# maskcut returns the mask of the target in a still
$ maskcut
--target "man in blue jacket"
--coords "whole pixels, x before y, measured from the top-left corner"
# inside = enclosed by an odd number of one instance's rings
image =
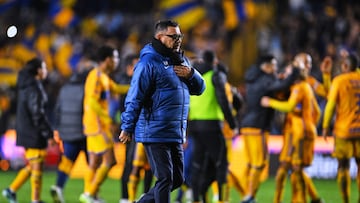
[[[146,45],[140,52],[140,59],[134,70],[134,73],[125,103],[125,110],[122,114],[122,123],[121,127],[122,131],[119,137],[120,141],[124,143],[131,141],[133,133],[135,136],[135,141],[143,143],[148,157],[151,168],[157,180],[154,187],[149,190],[138,202],[170,203],[170,192],[179,187],[183,182],[183,150],[182,145],[185,141],[189,102],[189,95],[201,95],[205,88],[205,83],[201,76],[195,69],[191,67],[189,60],[184,55],[180,48],[183,36],[177,23],[170,20],[156,22],[154,36],[151,43]]]

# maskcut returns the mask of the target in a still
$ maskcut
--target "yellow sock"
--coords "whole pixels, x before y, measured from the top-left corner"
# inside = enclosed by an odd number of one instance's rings
[[[32,201],[36,201],[40,200],[41,189],[42,185],[42,171],[38,170],[32,170],[31,173],[30,183],[31,187],[31,199]]]
[[[102,164],[99,169],[97,169],[95,174],[94,179],[90,187],[89,194],[93,196],[95,195],[95,194],[98,190],[100,186],[107,176],[108,172],[110,168],[107,166],[103,164]]]
[[[129,178],[129,181],[127,185],[128,187],[128,200],[131,202],[135,201],[136,191],[137,193],[137,187],[139,179],[136,175],[131,174]]]
[[[307,190],[311,199],[314,200],[319,199],[319,196],[314,184],[311,178],[304,172],[303,171],[303,175]]]
[[[341,195],[344,203],[349,203],[350,191],[350,184],[351,182],[349,170],[345,169],[338,169],[338,174],[337,179],[338,185],[340,189]]]
[[[306,203],[305,182],[302,173],[302,171],[293,171],[293,172],[291,175],[292,195],[292,202],[297,203]]]
[[[251,168],[250,171],[248,179],[248,188],[247,195],[255,196],[256,191],[257,191],[260,184],[260,180],[261,172],[262,170],[258,168]]]
[[[22,168],[18,173],[16,177],[13,181],[9,187],[9,189],[10,189],[15,192],[25,183],[30,176],[31,172],[30,170],[31,170],[29,166],[25,166],[27,167]]]
[[[214,181],[211,185],[212,190],[213,198],[218,199],[219,199],[219,190],[217,181]]]
[[[245,194],[245,192],[241,185],[240,180],[238,180],[236,176],[230,171],[228,171],[227,179],[228,181],[228,190],[230,190],[230,187],[235,187],[235,189],[239,192],[241,196],[244,196]]]
[[[92,182],[92,181],[94,178],[95,174],[95,170],[94,170],[90,168],[87,168],[89,169],[85,172],[84,181],[84,193],[89,193]]]
[[[274,203],[278,203],[282,202],[284,189],[285,183],[287,176],[287,170],[283,167],[280,166],[277,171],[276,178],[275,177],[276,185],[274,197]]]

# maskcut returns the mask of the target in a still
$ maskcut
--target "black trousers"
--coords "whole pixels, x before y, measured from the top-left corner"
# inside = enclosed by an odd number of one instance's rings
[[[184,154],[182,144],[178,143],[143,143],[145,148],[146,153],[152,170],[154,175],[157,179],[153,188],[152,188],[144,195],[141,198],[138,202],[141,203],[170,203],[170,192],[181,186],[184,181]]]
[[[193,148],[192,167],[191,176],[197,178],[192,178],[191,183],[191,187],[193,191],[193,195],[194,201],[200,201],[201,196],[205,202],[206,201],[204,196],[212,182],[216,180],[219,186],[219,197],[222,201],[222,185],[226,184],[226,179],[228,168],[227,151],[224,137],[221,131],[217,130],[218,131],[192,131],[191,135],[193,139]]]

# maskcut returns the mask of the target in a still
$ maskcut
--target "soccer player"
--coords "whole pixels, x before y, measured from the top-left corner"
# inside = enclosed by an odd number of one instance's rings
[[[317,135],[316,128],[316,124],[320,116],[320,109],[310,86],[305,80],[306,80],[307,71],[304,66],[299,65],[301,70],[299,78],[295,82],[295,83],[291,88],[290,98],[286,101],[280,101],[273,99],[269,99],[269,97],[263,97],[261,101],[262,106],[267,107],[271,107],[283,112],[288,112],[285,126],[285,147],[281,154],[281,160],[286,160],[281,163],[290,164],[293,171],[291,175],[292,193],[292,202],[302,203],[306,203],[306,186],[303,168],[311,164],[313,157],[314,140]],[[287,173],[287,167],[282,167],[281,169],[285,168]]]
[[[79,200],[83,203],[91,203],[94,201],[95,195],[98,191],[102,182],[104,181],[110,168],[115,164],[115,160],[113,152],[113,136],[111,130],[112,119],[109,115],[109,105],[110,93],[125,93],[128,89],[130,85],[118,85],[108,76],[115,68],[119,62],[119,56],[117,50],[109,46],[103,46],[99,48],[98,55],[98,66],[92,69],[89,73],[86,80],[85,85],[84,102],[83,106],[84,110],[83,121],[84,133],[87,137],[87,148],[89,159],[89,164],[88,169],[85,173],[84,178],[84,193],[80,195]]]
[[[359,60],[357,56],[352,53],[345,57],[341,63],[341,70],[350,70],[350,72],[342,71],[345,72],[333,79],[328,97],[328,101],[325,108],[324,118],[322,126],[323,126],[323,135],[325,139],[330,135],[329,130],[330,123],[334,114],[336,108],[336,117],[332,134],[335,136],[335,146],[333,155],[338,161],[338,168],[337,179],[343,202],[344,203],[349,203],[350,199],[350,184],[351,182],[349,170],[350,164],[350,158],[354,157],[358,168],[357,179],[358,188],[360,189],[360,175],[359,171],[360,163],[360,76],[358,64]]]
[[[330,75],[332,64],[331,57],[325,57],[321,64],[320,68],[323,74],[323,79],[324,83],[319,82],[312,76],[310,76],[310,72],[312,67],[312,60],[310,55],[306,53],[300,53],[295,56],[294,60],[298,64],[302,64],[304,68],[307,73],[305,74],[306,78],[306,82],[310,85],[316,95],[326,98],[326,95],[328,90],[328,86],[330,82]],[[277,171],[276,178],[276,186],[274,198],[274,203],[278,203],[282,201],[284,186],[288,172],[291,168],[290,159],[288,153],[291,149],[290,141],[288,133],[289,128],[288,124],[285,124],[284,129],[284,144],[281,152],[279,157],[280,165]],[[317,191],[310,177],[304,172],[303,176],[305,180],[307,187],[308,192],[311,199],[311,203],[319,203],[324,202],[319,196]]]

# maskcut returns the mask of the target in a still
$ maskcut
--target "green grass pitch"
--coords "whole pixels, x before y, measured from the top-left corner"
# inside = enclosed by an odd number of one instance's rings
[[[319,180],[315,179],[314,182],[321,197],[328,203],[342,203],[337,185],[336,180]],[[100,197],[104,199],[108,203],[118,203],[120,198],[120,192],[121,190],[120,181],[116,179],[111,179],[107,178],[101,188],[100,193]],[[77,203],[79,195],[83,192],[83,179],[69,179],[64,192],[66,201],[68,203]],[[259,203],[271,203],[273,197],[275,185],[274,178],[270,178],[262,184],[257,195],[257,199]],[[55,171],[46,171],[43,176],[42,199],[47,203],[52,203],[49,191],[51,185],[55,183],[56,173]],[[17,193],[19,203],[30,203],[30,185],[29,180]],[[0,189],[3,189],[9,185],[16,175],[16,171],[11,171],[9,172],[0,172]],[[356,183],[353,179],[351,189],[351,197],[350,202],[353,203],[357,202],[358,196],[357,191]],[[291,190],[289,182],[287,180],[284,198],[284,203],[290,203],[290,190]],[[240,202],[240,196],[233,188],[230,193],[231,198],[230,201],[236,203]],[[175,198],[177,191],[172,192],[172,203]],[[1,196],[0,199],[0,203],[6,203],[6,199]],[[142,184],[141,182],[138,191],[139,196],[142,190]]]

